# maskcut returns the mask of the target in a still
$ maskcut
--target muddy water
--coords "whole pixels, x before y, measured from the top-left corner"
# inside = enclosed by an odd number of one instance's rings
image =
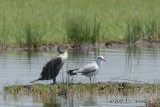
[[[0,106],[13,107],[17,106],[21,107],[22,106],[26,107],[30,106],[33,107],[64,106],[105,106],[112,107],[116,106],[119,107],[123,106],[125,107],[136,106],[134,107],[141,106],[145,106],[144,99],[145,101],[144,95],[125,96],[123,95],[98,95],[92,94],[94,95],[87,94],[83,95],[75,94],[77,95],[60,96],[42,97],[20,96],[5,96],[3,93],[3,85],[10,84],[21,83],[25,84],[29,84],[30,81],[35,79],[39,77],[42,68],[45,63],[50,59],[58,54],[56,51],[7,51],[3,52],[0,52],[0,89],[1,93],[0,98]],[[69,53],[69,57],[57,78],[57,82],[65,81],[67,77],[66,72],[69,69],[73,69],[82,66],[95,60],[98,55],[102,55],[106,58],[106,62],[103,63],[101,70],[97,75],[95,79],[96,83],[97,82],[118,81],[137,82],[143,83],[144,82],[154,83],[154,81],[158,81],[160,77],[160,49],[156,48],[147,48],[131,47],[129,48],[107,49],[106,48],[88,51],[77,51],[71,50],[67,53]],[[83,76],[79,75],[78,76],[70,77],[75,82],[89,82],[89,79]],[[38,82],[46,84],[52,83],[52,81],[42,81]],[[117,100],[122,100],[123,102],[116,103]],[[142,102],[136,102],[138,98]]]

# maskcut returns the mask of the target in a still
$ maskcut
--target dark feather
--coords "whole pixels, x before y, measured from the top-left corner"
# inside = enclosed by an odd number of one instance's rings
[[[76,70],[77,70],[79,69],[75,69],[73,70],[69,70],[66,72],[70,75],[75,75],[78,74],[73,72]]]
[[[87,75],[91,73],[95,72],[95,69],[91,69],[89,70],[90,69],[86,70],[84,72],[80,72],[83,74],[81,75]]]
[[[58,75],[60,70],[62,67],[64,63],[65,62],[63,62],[61,57],[57,56],[58,57],[55,57],[45,64],[45,65],[42,70],[39,80],[49,80],[54,78]]]

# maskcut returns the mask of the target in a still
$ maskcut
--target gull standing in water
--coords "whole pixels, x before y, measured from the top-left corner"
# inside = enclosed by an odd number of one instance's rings
[[[71,47],[67,46],[69,45],[60,44],[57,49],[57,50],[59,53],[60,54],[56,56],[46,63],[43,68],[39,78],[30,82],[31,83],[41,80],[49,80],[53,79],[53,83],[56,83],[56,78],[59,73],[59,72],[63,65],[65,61],[66,59],[67,61],[68,55],[68,54],[66,50]]]
[[[101,67],[102,63],[102,61],[106,61],[103,56],[98,56],[96,61],[93,62],[84,66],[77,69],[67,71],[68,74],[71,75],[75,75],[80,74],[86,76],[90,78],[90,83],[91,81],[91,77],[95,76],[97,74]]]

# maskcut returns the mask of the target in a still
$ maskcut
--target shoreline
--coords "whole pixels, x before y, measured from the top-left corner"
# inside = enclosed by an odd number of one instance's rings
[[[140,83],[119,82],[115,82],[109,81],[107,82],[88,83],[66,83],[62,82],[54,84],[36,84],[26,85],[20,84],[4,86],[3,88],[4,94],[9,95],[19,95],[38,96],[51,96],[49,95],[56,96],[60,96],[64,95],[65,96],[68,94],[82,94],[87,93],[100,95],[104,94],[104,95],[108,96],[112,94],[119,95],[120,94],[131,96],[134,94],[144,94],[150,93],[152,94],[157,93],[158,88],[158,84]],[[157,102],[159,105],[158,99],[155,99],[153,102],[152,99],[148,100],[149,99],[145,99],[146,102],[145,103],[150,106],[153,105],[157,105]]]
[[[130,44],[124,41],[107,41],[109,42],[101,43],[89,43],[85,42],[73,44],[66,44],[77,50],[89,50],[103,47],[110,48],[120,48],[133,46],[142,47],[149,47],[149,48],[153,47],[156,48],[154,47],[160,48],[160,41],[144,41]],[[43,44],[39,46],[31,47],[23,46],[25,47],[14,46],[10,46],[0,45],[0,51],[9,51],[24,50],[37,50],[41,51],[56,50],[58,46],[61,43],[54,43],[52,44]]]
[[[26,85],[21,83],[21,84],[6,85],[3,87],[3,91],[6,93],[9,93],[14,95],[15,93],[17,94],[21,94],[22,92],[25,96],[25,94],[29,94],[32,95],[33,93],[37,95],[42,95],[40,94],[48,95],[51,93],[56,95],[60,95],[63,93],[64,95],[64,91],[68,93],[86,93],[84,92],[91,93],[97,93],[101,94],[112,93],[118,92],[119,93],[132,93],[138,90],[139,93],[144,92],[144,93],[150,90],[151,91],[155,92],[156,89],[155,84],[143,83],[136,83],[124,82],[118,82],[108,81],[108,82],[84,83],[80,83],[82,82],[75,83],[59,82],[55,84],[41,84],[37,83],[33,84],[28,84]],[[48,91],[48,93],[40,93],[43,91]],[[56,89],[57,90],[52,90],[52,89]]]

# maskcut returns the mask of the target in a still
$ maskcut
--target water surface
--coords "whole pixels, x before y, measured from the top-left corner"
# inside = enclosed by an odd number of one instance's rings
[[[56,51],[5,51],[0,53],[0,89],[1,93],[0,98],[0,105],[8,107],[14,106],[12,107],[17,106],[21,107],[22,106],[26,107],[30,106],[37,107],[58,106],[56,107],[63,106],[102,106],[115,107],[113,106],[121,107],[122,105],[125,107],[136,106],[134,107],[141,106],[145,106],[144,102],[139,103],[135,103],[134,98],[139,99],[143,101],[144,100],[143,95],[129,96],[119,95],[118,97],[113,95],[114,97],[103,95],[92,95],[88,94],[84,95],[69,95],[65,96],[37,97],[36,98],[29,96],[16,96],[18,97],[10,96],[5,96],[3,93],[3,85],[10,84],[20,83],[27,84],[32,80],[38,78],[41,72],[42,68],[46,62],[58,54]],[[104,56],[106,60],[103,64],[101,70],[97,75],[95,79],[96,82],[120,81],[138,82],[142,83],[145,82],[150,83],[154,83],[155,80],[158,81],[160,76],[160,49],[156,48],[149,48],[129,47],[131,48],[100,49],[88,51],[78,51],[70,50],[68,59],[66,62],[56,80],[59,82],[65,81],[67,77],[66,72],[67,70],[76,68],[87,64],[95,60],[98,55]],[[73,77],[74,82],[89,82],[89,78],[79,75]],[[116,98],[121,99],[122,97],[130,99],[134,101],[127,103],[116,103],[111,99]],[[43,81],[38,83],[48,84],[53,82],[52,81]]]

